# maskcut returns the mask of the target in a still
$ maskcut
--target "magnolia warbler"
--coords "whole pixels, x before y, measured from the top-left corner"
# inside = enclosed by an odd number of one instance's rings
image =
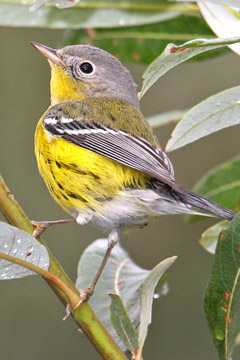
[[[109,232],[109,246],[105,261],[114,245],[119,239],[121,231],[125,228],[147,224],[151,218],[164,214],[202,214],[198,209],[219,217],[230,220],[234,217],[235,213],[183,188],[175,181],[173,167],[169,159],[160,147],[149,125],[141,113],[135,83],[129,71],[112,55],[96,47],[85,45],[68,46],[58,50],[53,49],[38,43],[31,44],[48,59],[51,69],[51,105],[39,120],[35,135],[35,152],[39,170],[53,198],[73,217],[72,221],[82,224],[89,223]]]

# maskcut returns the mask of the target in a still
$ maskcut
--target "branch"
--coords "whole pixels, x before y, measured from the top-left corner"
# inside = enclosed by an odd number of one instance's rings
[[[75,321],[89,339],[96,349],[104,359],[119,360],[126,360],[126,358],[122,351],[111,337],[99,320],[93,310],[87,302],[83,303],[77,306],[77,300],[80,299],[78,291],[70,279],[51,252],[42,239],[38,238],[38,241],[46,247],[48,251],[50,259],[50,266],[47,273],[51,273],[53,277],[50,275],[46,276],[46,281],[58,297],[65,307],[69,304],[69,299],[73,309],[72,314]],[[34,229],[30,221],[8,188],[0,174],[0,210],[10,224],[32,234]],[[68,298],[72,296],[72,301]]]

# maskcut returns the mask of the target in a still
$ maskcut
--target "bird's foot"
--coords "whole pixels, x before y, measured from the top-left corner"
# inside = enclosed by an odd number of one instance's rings
[[[62,224],[64,224],[73,223],[77,221],[74,219],[62,219],[64,220],[46,221],[38,221],[32,220],[31,222],[35,229],[33,232],[32,236],[36,238],[38,238],[45,230],[47,228],[51,226]]]

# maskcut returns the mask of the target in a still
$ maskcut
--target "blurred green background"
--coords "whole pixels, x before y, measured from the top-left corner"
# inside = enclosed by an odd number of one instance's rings
[[[134,261],[144,268],[152,268],[157,263],[167,257],[177,255],[178,259],[168,272],[170,290],[169,295],[154,301],[153,320],[143,354],[145,359],[168,360],[214,360],[218,358],[209,333],[203,310],[203,298],[213,258],[199,246],[198,240],[202,231],[215,221],[209,219],[193,224],[186,224],[181,216],[162,217],[144,229],[130,233],[123,238],[122,244],[129,252]],[[0,159],[2,175],[15,196],[31,219],[40,220],[64,218],[66,215],[51,198],[37,170],[33,149],[34,132],[37,121],[49,104],[49,67],[45,59],[30,46],[29,41],[37,41],[53,47],[58,47],[62,38],[62,31],[9,28],[0,28],[1,51],[0,65],[1,120],[0,143]],[[1,360],[31,360],[66,359],[70,360],[87,359],[101,359],[84,335],[80,333],[71,318],[63,322],[65,310],[50,289],[40,277],[31,277],[19,280],[5,281],[0,282],[0,315],[1,321],[0,352]],[[186,63],[175,68],[158,81],[144,97],[141,104],[142,111],[147,116],[169,110],[189,108],[211,95],[217,92],[239,84],[239,58],[230,52],[224,56],[199,63]],[[188,146],[169,155],[174,165],[177,179],[184,187],[191,188],[197,180],[211,168],[239,153],[240,127],[232,127]],[[102,236],[101,232],[89,226],[65,225],[49,229],[44,235],[45,240],[71,278],[75,280],[77,263],[83,250],[91,241]],[[173,125],[160,128],[156,132],[163,148],[170,136]],[[136,81],[140,85],[144,67],[139,65],[129,67]],[[240,358],[240,350],[236,349],[235,359]]]

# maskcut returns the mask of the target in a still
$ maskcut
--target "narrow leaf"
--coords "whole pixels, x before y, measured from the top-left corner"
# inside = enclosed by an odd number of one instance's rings
[[[232,222],[229,228],[220,234],[213,266],[206,293],[204,304],[205,312],[211,332],[213,336],[213,340],[218,352],[220,359],[229,360],[231,359],[235,344],[235,341],[240,331],[240,309],[239,305],[240,293],[239,279],[240,275],[240,215],[238,214]]]
[[[69,4],[69,0],[51,0],[47,3],[53,4],[59,8],[71,7],[76,5],[82,9],[88,8],[101,9],[112,9],[110,8],[119,9],[124,9],[130,11],[146,11],[144,12],[153,11],[162,11],[171,6],[166,0],[161,0],[161,2],[158,0],[140,0],[142,1],[136,0],[119,0],[116,2],[113,0],[104,0],[104,2],[100,0],[89,0],[85,1],[81,0],[72,0],[73,5]],[[173,8],[182,8],[182,7],[186,8],[186,11],[196,11],[196,6],[181,5],[181,4],[178,5],[174,4]],[[35,3],[40,5],[48,2],[45,0],[36,0]]]
[[[128,350],[132,353],[138,348],[138,341],[136,332],[132,324],[126,309],[122,301],[120,296],[114,293],[109,293],[109,295],[111,299],[110,312],[111,310],[111,321],[114,328],[119,337],[122,341]]]
[[[48,270],[50,262],[48,253],[46,248],[42,245],[33,237],[29,234],[15,227],[9,225],[3,222],[0,222],[0,252],[26,261],[39,267],[45,270]],[[21,278],[27,276],[34,275],[38,274],[24,267],[0,258],[0,280],[5,280]]]
[[[53,4],[59,8],[72,7],[77,5],[79,7],[83,9],[86,8],[91,8],[98,9],[102,8],[109,9],[113,8],[118,9],[122,9],[138,11],[159,11],[164,9],[168,6],[166,1],[162,0],[160,5],[158,0],[141,0],[140,2],[137,0],[119,0],[116,2],[113,0],[104,0],[104,2],[100,0],[88,0],[86,1],[74,0],[74,5],[68,4],[68,0],[59,0],[57,3],[57,0],[50,0],[48,3]],[[35,0],[36,5],[37,4],[42,2],[47,4],[46,0]]]
[[[239,13],[237,9],[231,8],[225,5],[230,5],[235,6],[239,8],[240,6],[240,2],[232,0],[226,0],[222,2],[222,5],[219,4],[219,1],[215,0],[216,4],[209,2],[203,1],[198,1],[199,8],[202,14],[209,26],[218,37],[225,37],[238,36],[240,32],[240,28]],[[239,55],[240,53],[240,44],[228,46]]]
[[[228,5],[239,7],[240,5],[240,4],[239,0],[208,0],[207,2],[210,3],[214,3]],[[198,4],[202,3],[206,3],[206,1],[207,0],[198,0],[197,2]],[[178,2],[185,2],[185,0],[175,0]],[[196,2],[196,0],[186,0],[189,2]]]
[[[167,142],[166,151],[172,151],[184,146],[205,136],[209,135],[222,129],[228,127],[235,125],[240,124],[240,87],[235,87],[221,92],[205,100],[191,109],[177,125],[172,134],[171,139]]]
[[[240,157],[236,157],[212,169],[204,176],[197,182],[193,189],[194,192],[196,192],[210,200],[215,202],[234,211],[239,211],[240,197]],[[192,222],[203,218],[199,216],[188,216],[187,219]]]
[[[142,269],[132,261],[126,251],[118,244],[114,248],[108,261],[94,291],[94,295],[90,298],[89,302],[100,319],[122,349],[126,349],[125,345],[118,338],[110,320],[110,314],[109,310],[110,300],[108,293],[113,292],[119,295],[123,302],[127,312],[135,329],[137,329],[139,324],[141,287],[145,279],[149,273],[149,270]],[[88,247],[86,249],[80,259],[78,267],[78,274],[76,282],[76,286],[79,290],[88,287],[91,283],[103,258],[107,248],[107,239],[99,239],[94,242]],[[160,295],[166,295],[166,279],[162,284],[163,293],[159,291]]]
[[[33,4],[30,0],[29,2],[23,0],[16,3],[12,1],[0,3],[0,25],[3,26],[28,27],[41,27],[55,29],[75,29],[98,28],[107,28],[127,26],[133,26],[154,23],[162,20],[164,16],[161,11],[133,11],[113,9],[83,9],[79,7],[67,8],[60,10],[53,6],[48,6],[42,7],[36,11],[32,12],[30,11]],[[171,12],[166,13],[166,17],[171,19]],[[176,12],[172,15],[175,16]]]
[[[202,233],[201,238],[199,241],[200,245],[211,254],[215,254],[215,252],[219,235],[222,230],[226,230],[229,226],[229,221],[224,220],[212,226]]]
[[[201,53],[217,48],[235,43],[240,42],[240,37],[238,37],[223,39],[196,39],[185,43],[181,45],[169,44],[165,49],[163,53],[158,57],[148,66],[143,75],[143,85],[140,94],[141,98],[151,86],[163,75],[168,71],[179,64]]]
[[[141,302],[140,317],[140,321],[138,337],[140,348],[142,348],[144,344],[147,334],[148,326],[151,322],[152,316],[152,303],[154,296],[155,289],[160,279],[163,275],[166,270],[174,263],[177,258],[176,255],[172,257],[164,260],[160,263],[152,270],[150,272],[144,281],[142,286],[141,293]]]

